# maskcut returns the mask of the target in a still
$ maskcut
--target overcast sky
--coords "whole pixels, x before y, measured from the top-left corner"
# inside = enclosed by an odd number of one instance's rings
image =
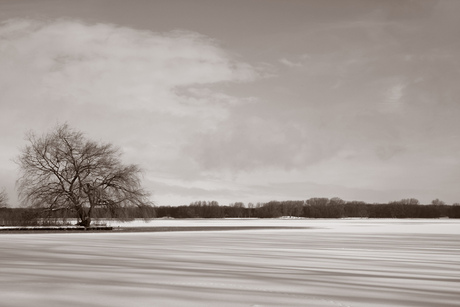
[[[237,201],[257,203],[272,200],[303,200],[313,197],[339,197],[345,200],[384,202],[414,197],[426,204],[437,198],[451,204],[460,200],[460,0],[408,0],[182,0],[125,0],[0,0],[0,186],[7,189],[12,205],[16,202],[15,182],[19,174],[13,160],[25,144],[24,135],[29,129],[41,134],[64,122],[85,133],[91,139],[111,142],[122,149],[125,163],[139,164],[145,170],[144,186],[153,193],[152,200],[159,205],[182,205],[198,200],[216,200],[223,205]]]

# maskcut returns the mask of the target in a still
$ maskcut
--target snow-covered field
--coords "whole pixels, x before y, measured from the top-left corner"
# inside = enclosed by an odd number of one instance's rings
[[[47,306],[124,306],[348,306],[352,307],[393,306],[460,306],[460,221],[444,219],[438,220],[312,220],[305,219],[229,220],[153,220],[148,223],[137,221],[122,226],[187,226],[249,226],[310,227],[303,229],[259,229],[245,230],[125,233],[60,233],[18,234],[0,233],[0,306]]]

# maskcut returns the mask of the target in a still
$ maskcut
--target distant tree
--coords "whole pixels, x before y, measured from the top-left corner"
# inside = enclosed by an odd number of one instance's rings
[[[285,216],[292,216],[299,217],[303,215],[303,209],[304,201],[283,201],[281,202],[282,210],[282,215]]]
[[[148,194],[140,185],[140,179],[141,169],[135,165],[124,165],[120,160],[121,152],[111,144],[97,142],[87,139],[82,133],[71,128],[66,124],[62,124],[44,136],[38,136],[32,132],[27,134],[28,145],[21,152],[16,161],[20,168],[21,176],[18,180],[19,197],[23,205],[34,208],[43,208],[51,212],[58,210],[72,211],[77,217],[81,226],[90,227],[92,214],[94,208],[105,209],[112,212],[117,209],[121,209],[127,206],[141,206],[150,205]]]
[[[400,214],[399,218],[416,218],[420,217],[420,204],[418,200],[414,198],[409,198],[407,199],[403,199],[398,202],[396,202],[399,206],[399,210]]]
[[[257,217],[264,218],[277,218],[282,216],[282,206],[280,202],[278,201],[270,201],[270,202],[263,204],[258,205],[256,209],[256,213]]]
[[[398,202],[404,205],[420,205],[419,200],[418,200],[414,198],[410,198],[406,199],[402,199],[401,201]]]
[[[232,218],[233,217],[239,218],[244,217],[245,212],[244,203],[240,202],[235,202],[234,204],[230,204],[229,212]]]
[[[323,206],[327,205],[329,203],[329,199],[327,198],[311,198],[306,201],[306,202],[308,205],[312,205]]]
[[[219,206],[218,202],[216,201],[211,201],[207,203],[207,205],[203,208],[205,208],[205,212],[204,217],[207,218],[223,218],[225,214],[223,208]]]
[[[0,208],[5,207],[9,206],[8,205],[8,196],[5,189],[4,189],[0,191]]]
[[[325,198],[310,198],[305,202],[310,206],[309,211],[310,216],[314,218],[340,218],[345,216],[345,201],[337,197],[331,199]]]
[[[315,218],[324,218],[328,216],[328,208],[326,207],[329,202],[329,198],[311,198],[306,201],[306,202],[309,207],[309,213],[310,217]]]
[[[332,198],[331,198],[328,204],[329,210],[329,217],[332,218],[341,218],[345,216],[345,211],[344,209],[345,205],[345,201],[340,198],[336,197]]]
[[[447,204],[445,202],[438,199],[436,199],[432,201],[431,204],[437,206],[443,206]]]
[[[350,201],[346,203],[344,207],[344,215],[347,217],[368,217],[369,215],[368,210],[368,206],[365,202],[361,201]]]
[[[454,203],[451,207],[448,213],[449,218],[460,218],[460,203]]]
[[[440,206],[430,205],[419,205],[418,208],[418,213],[420,213],[416,216],[414,217],[421,218],[439,218],[441,215],[441,210]],[[448,209],[445,211],[449,211]]]
[[[250,217],[253,215],[252,211],[253,213],[254,204],[250,202],[249,202],[247,206],[248,208],[248,217]]]

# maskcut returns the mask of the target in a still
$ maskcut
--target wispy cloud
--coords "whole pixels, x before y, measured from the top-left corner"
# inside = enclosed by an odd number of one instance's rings
[[[405,87],[405,85],[403,84],[397,84],[388,89],[388,90],[386,94],[386,102],[389,103],[400,103],[403,95],[403,91]]]
[[[10,87],[8,91],[20,90],[21,79],[27,76],[28,90],[33,92],[36,102],[42,100],[71,100],[76,103],[89,103],[107,104],[112,107],[129,108],[141,108],[173,113],[182,112],[182,105],[177,102],[171,89],[180,86],[231,81],[250,81],[258,75],[250,65],[234,61],[210,39],[196,33],[181,31],[166,33],[157,33],[106,24],[89,25],[77,21],[61,20],[46,23],[29,20],[12,20],[2,24],[2,46],[3,52],[1,62],[2,67],[9,65],[14,69],[2,70],[16,86]],[[4,74],[1,79],[7,79]]]
[[[393,85],[387,89],[384,96],[384,100],[381,104],[380,106],[380,110],[384,112],[393,113],[401,111],[403,106],[404,100],[403,102],[404,90],[406,87],[406,85],[402,83],[398,83]]]
[[[297,67],[301,67],[304,65],[300,62],[297,62],[291,61],[285,58],[282,58],[278,61],[281,63],[291,68]]]

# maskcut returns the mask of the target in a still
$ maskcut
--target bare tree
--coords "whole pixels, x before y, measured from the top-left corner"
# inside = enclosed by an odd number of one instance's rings
[[[32,132],[27,134],[28,145],[23,149],[16,162],[20,166],[21,176],[18,181],[18,189],[20,199],[24,205],[39,208],[45,208],[50,211],[65,210],[76,213],[80,226],[90,227],[93,209],[97,207],[106,209],[111,212],[118,208],[132,205],[139,206],[150,205],[148,194],[140,185],[140,168],[135,165],[124,165],[120,158],[120,150],[111,144],[96,142],[86,139],[83,133],[70,128],[67,124],[61,124],[49,133],[39,137]]]
[[[444,201],[437,199],[433,200],[432,200],[431,204],[437,206],[447,205],[446,204]]]
[[[0,208],[5,207],[9,206],[8,205],[8,196],[5,189],[4,189],[0,191]]]

